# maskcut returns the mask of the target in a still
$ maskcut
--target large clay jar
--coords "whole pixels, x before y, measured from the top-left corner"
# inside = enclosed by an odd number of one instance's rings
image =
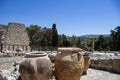
[[[58,52],[55,58],[55,75],[57,80],[80,80],[80,78],[83,72],[84,65],[84,61],[82,53],[82,50],[79,48],[58,48]]]
[[[24,58],[20,64],[20,68],[19,69],[20,75],[22,80],[49,80],[51,76],[52,72],[52,64],[50,60],[47,55],[47,53],[42,53],[36,52],[38,53],[34,53],[26,54],[25,58]]]
[[[87,71],[90,65],[90,59],[89,55],[83,55],[84,59],[84,67],[83,74],[87,74]]]

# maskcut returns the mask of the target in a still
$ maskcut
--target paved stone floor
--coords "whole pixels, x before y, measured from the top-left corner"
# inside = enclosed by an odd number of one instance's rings
[[[111,73],[107,71],[98,70],[89,68],[87,72],[87,75],[83,75],[80,80],[120,80],[120,74]]]

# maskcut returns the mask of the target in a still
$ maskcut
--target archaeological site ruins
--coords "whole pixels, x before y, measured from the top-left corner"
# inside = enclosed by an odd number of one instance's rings
[[[24,50],[25,51],[29,51],[30,50],[29,41],[30,43],[28,35],[26,31],[25,25],[24,24],[16,23],[8,23],[8,25],[0,25],[0,52],[3,52],[8,50],[11,51],[16,51],[18,48]]]

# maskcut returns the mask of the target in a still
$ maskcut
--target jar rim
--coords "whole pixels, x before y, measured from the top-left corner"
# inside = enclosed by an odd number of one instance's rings
[[[25,58],[30,58],[39,57],[43,57],[47,55],[47,53],[39,52],[32,52],[30,53],[25,55]]]

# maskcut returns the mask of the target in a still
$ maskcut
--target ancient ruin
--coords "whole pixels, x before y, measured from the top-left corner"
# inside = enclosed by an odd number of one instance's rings
[[[26,51],[30,50],[29,41],[30,43],[28,35],[26,31],[25,26],[24,24],[16,23],[8,23],[8,25],[0,25],[0,52],[9,51],[16,51],[18,48],[23,50]]]

